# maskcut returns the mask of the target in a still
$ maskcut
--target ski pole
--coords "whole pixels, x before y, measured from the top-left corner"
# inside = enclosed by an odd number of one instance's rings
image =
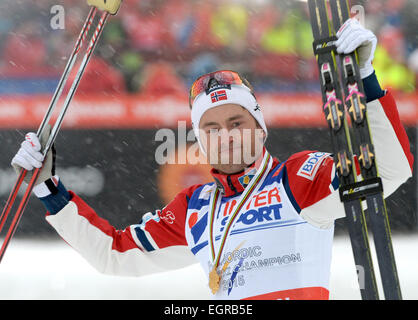
[[[77,56],[88,33],[97,11],[97,7],[92,7],[80,33],[72,53],[69,59],[56,89],[52,98],[49,106],[39,127],[37,131],[37,136],[40,137],[41,136],[46,125],[49,121],[59,99],[62,93],[64,87],[68,79],[68,77],[73,67],[76,60]],[[1,232],[7,218],[12,207],[16,197],[20,189],[22,183],[27,172],[25,169],[22,169],[16,182],[11,192],[4,208],[0,217],[0,232]]]
[[[79,37],[75,48],[53,97],[51,104],[47,111],[39,129],[37,135],[40,136],[46,125],[49,121],[58,99],[62,92],[64,85],[68,78],[69,73],[73,67],[78,53],[80,51],[82,43],[86,36],[96,13],[97,8],[104,11],[93,35],[86,53],[81,64],[65,100],[64,105],[52,129],[48,140],[44,148],[43,153],[45,157],[52,146],[55,140],[71,101],[77,89],[83,74],[102,32],[108,18],[109,14],[115,15],[120,7],[122,0],[116,0],[103,3],[99,0],[87,0],[87,3],[93,7],[90,12],[82,31]],[[42,168],[35,169],[26,189],[25,193],[21,201],[6,235],[0,250],[0,263],[13,236],[22,215],[25,209],[36,181]],[[0,232],[15,200],[18,192],[26,174],[26,170],[22,169],[18,179],[7,202],[0,219]]]

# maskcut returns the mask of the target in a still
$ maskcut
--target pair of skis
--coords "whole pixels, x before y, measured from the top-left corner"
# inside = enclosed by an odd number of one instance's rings
[[[67,95],[63,106],[51,130],[51,133],[46,144],[43,148],[42,152],[45,157],[51,148],[61,127],[62,122],[88,63],[108,18],[110,14],[115,15],[119,10],[122,0],[87,0],[87,4],[91,6],[90,11],[77,40],[73,51],[70,57],[45,115],[36,135],[40,138],[51,118],[53,112],[63,91],[64,87],[75,64],[78,55],[93,23],[98,9],[103,11],[99,21],[90,41],[83,59]],[[0,251],[0,263],[3,258],[10,241],[14,234],[28,202],[32,191],[36,183],[36,181],[42,168],[38,168],[33,171],[32,176],[20,203],[19,204],[2,244]],[[26,169],[22,169],[0,216],[0,232],[1,232],[9,215],[27,173]]]
[[[348,228],[355,262],[359,278],[361,296],[363,300],[378,300],[379,296],[369,243],[366,221],[362,205],[364,199],[367,204],[367,211],[373,235],[385,299],[396,300],[402,299],[400,286],[397,272],[381,179],[379,178],[374,151],[367,118],[366,99],[360,75],[356,52],[349,54],[337,54],[334,43],[337,39],[335,33],[351,17],[347,0],[329,0],[332,17],[332,22],[328,17],[328,9],[326,0],[308,0],[309,11],[314,40],[313,47],[317,59],[319,71],[324,113],[329,126],[334,154],[334,160],[340,183],[340,198],[344,205],[346,216],[345,220]],[[357,181],[355,165],[355,155],[360,165],[363,180]],[[351,129],[348,125],[345,116],[346,109],[350,116],[351,122]]]

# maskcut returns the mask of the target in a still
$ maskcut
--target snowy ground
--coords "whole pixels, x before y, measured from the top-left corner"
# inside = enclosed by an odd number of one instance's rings
[[[163,300],[170,299],[210,299],[210,294],[206,284],[205,276],[197,265],[176,271],[138,278],[132,278],[108,276],[98,273],[63,241],[45,242],[14,239],[9,246],[8,250],[0,266],[0,299],[159,299]],[[351,249],[348,238],[342,236],[334,238],[333,261],[331,271],[331,299],[359,299],[355,269]],[[393,236],[394,246],[404,299],[418,299],[418,235]]]

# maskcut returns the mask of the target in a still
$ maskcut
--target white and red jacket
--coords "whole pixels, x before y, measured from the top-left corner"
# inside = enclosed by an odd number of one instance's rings
[[[241,211],[234,225],[221,260],[222,266],[228,258],[229,264],[222,277],[220,290],[215,294],[214,299],[328,299],[332,244],[334,220],[345,215],[338,191],[338,181],[333,160],[330,154],[314,151],[304,151],[293,155],[283,163],[275,158],[272,167],[262,185]],[[140,222],[123,230],[117,230],[102,218],[78,196],[70,191],[71,199],[58,213],[48,213],[46,219],[56,229],[60,236],[96,268],[106,274],[138,276],[180,268],[199,262],[207,275],[211,269],[208,241],[208,216],[209,196],[216,183],[194,185],[182,191],[164,208],[145,214]],[[400,121],[395,102],[388,91],[385,96],[368,104],[368,114],[378,167],[383,183],[385,197],[391,194],[412,175],[413,159],[406,133]],[[215,181],[223,186],[224,192],[215,222],[215,248],[218,243],[224,227],[243,189],[243,174],[222,175],[212,170]],[[230,255],[240,243],[240,248]]]

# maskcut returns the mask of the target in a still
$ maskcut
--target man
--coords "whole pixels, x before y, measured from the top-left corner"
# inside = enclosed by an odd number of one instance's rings
[[[270,155],[264,145],[268,133],[261,110],[248,82],[232,71],[219,71],[199,77],[190,90],[191,119],[197,140],[213,168],[211,172],[215,183],[190,186],[181,192],[164,208],[145,214],[139,224],[129,226],[124,230],[117,230],[103,219],[78,196],[65,188],[58,176],[52,176],[52,156],[47,157],[34,192],[47,207],[47,221],[56,229],[60,236],[101,272],[109,274],[139,276],[184,267],[198,261],[207,275],[210,289],[216,299],[328,299],[334,219],[345,216],[337,191],[339,183],[331,154],[314,151],[301,151],[282,163]],[[377,38],[355,20],[348,20],[338,33],[337,49],[341,52],[350,52],[359,47],[360,66],[368,102],[368,112],[378,165],[386,197],[392,193],[411,176],[413,161],[405,131],[400,121],[394,100],[390,92],[381,90],[371,64]],[[35,134],[29,133],[12,162],[13,167],[31,170],[42,165],[41,145]],[[244,139],[244,131],[250,131],[250,139]],[[236,131],[223,140],[223,134]]]

